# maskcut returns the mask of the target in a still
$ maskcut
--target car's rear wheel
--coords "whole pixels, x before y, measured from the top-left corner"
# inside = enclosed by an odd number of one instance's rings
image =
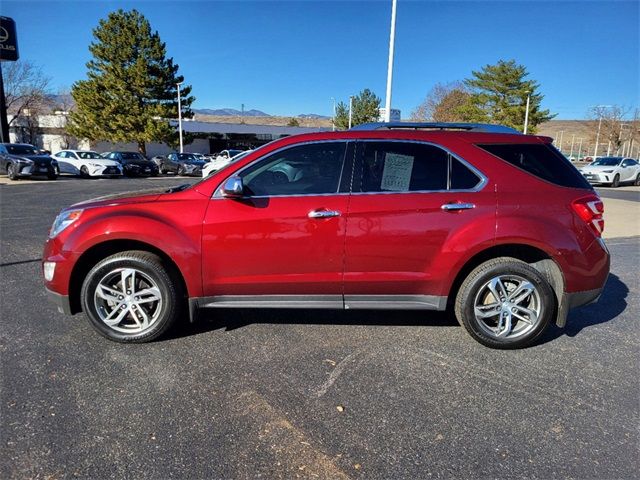
[[[618,174],[617,173],[614,177],[613,182],[612,180],[611,186],[612,188],[616,188],[618,187],[620,182],[620,178]]]
[[[556,310],[556,302],[552,288],[542,274],[524,262],[513,258],[502,257],[487,261],[473,270],[463,282],[456,297],[455,312],[457,318],[475,340],[490,348],[509,349],[520,348],[531,344],[542,334],[549,324]]]
[[[89,318],[92,326],[102,335],[111,340],[119,342],[141,343],[154,340],[166,332],[178,319],[182,305],[182,294],[179,282],[158,256],[145,251],[125,251],[106,258],[97,264],[87,275],[82,285],[81,298],[83,309]]]
[[[13,163],[9,163],[7,167],[7,174],[9,179],[12,180],[16,180],[18,179],[17,168]]]

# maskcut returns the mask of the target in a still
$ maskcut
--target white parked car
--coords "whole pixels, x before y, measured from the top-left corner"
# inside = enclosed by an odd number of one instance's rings
[[[219,170],[243,157],[254,150],[238,151],[240,150],[226,150],[222,152],[240,152],[231,157],[219,156],[215,159],[205,164],[202,171],[202,176],[205,177]]]
[[[84,150],[63,150],[52,155],[58,162],[61,173],[67,173],[81,176],[85,178],[101,176],[118,176],[122,175],[122,166],[117,161],[101,157],[97,152]]]
[[[640,165],[635,159],[620,157],[599,157],[589,165],[582,168],[581,171],[587,181],[592,184],[607,184],[614,188],[619,186],[622,183],[631,183],[635,185],[640,185]]]

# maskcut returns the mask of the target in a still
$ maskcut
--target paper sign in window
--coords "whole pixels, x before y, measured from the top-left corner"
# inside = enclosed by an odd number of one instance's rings
[[[413,156],[391,153],[386,154],[381,186],[381,190],[402,191],[408,191],[409,189],[414,160]]]

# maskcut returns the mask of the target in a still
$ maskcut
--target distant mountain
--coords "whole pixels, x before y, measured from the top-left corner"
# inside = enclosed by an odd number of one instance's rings
[[[243,115],[249,117],[268,117],[272,115],[270,115],[264,112],[257,110],[253,109],[249,110],[243,112],[239,110],[230,108],[224,108],[222,109],[193,109],[193,112],[198,114],[220,116],[239,116]]]
[[[311,113],[309,114],[300,114],[299,113],[298,118],[311,119],[328,119],[332,118],[328,116]]]

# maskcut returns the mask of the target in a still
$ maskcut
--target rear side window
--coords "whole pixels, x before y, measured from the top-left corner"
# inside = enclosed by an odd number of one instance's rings
[[[373,193],[378,192],[419,192],[473,189],[481,183],[482,179],[469,168],[442,148],[432,145],[413,142],[385,141],[361,142],[360,153],[360,189],[354,187],[354,191]]]
[[[550,145],[544,144],[479,144],[477,146],[507,162],[539,178],[563,187],[592,189],[590,185],[573,165],[563,155]]]

